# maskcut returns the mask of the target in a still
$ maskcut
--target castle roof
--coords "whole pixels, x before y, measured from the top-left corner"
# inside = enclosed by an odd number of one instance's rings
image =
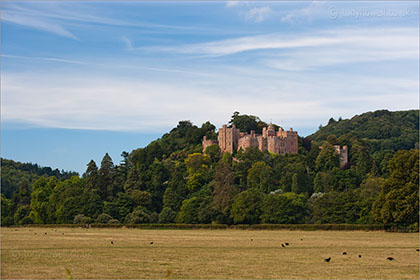
[[[274,126],[273,125],[271,121],[268,127],[268,130],[275,130]]]

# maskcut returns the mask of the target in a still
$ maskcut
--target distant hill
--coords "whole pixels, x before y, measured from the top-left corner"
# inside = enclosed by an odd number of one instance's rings
[[[394,112],[386,110],[380,110],[373,112],[369,112],[357,115],[350,119],[336,121],[331,118],[327,126],[321,128],[316,132],[308,137],[311,141],[318,142],[326,140],[329,135],[333,134],[338,137],[344,134],[351,134],[359,138],[366,140],[370,145],[373,152],[387,150],[391,150],[395,151],[402,150],[407,150],[419,147],[419,110],[398,111]]]
[[[19,183],[23,180],[28,180],[30,183],[42,176],[54,176],[60,179],[67,179],[74,175],[78,175],[78,173],[74,172],[61,171],[57,169],[54,170],[50,167],[42,167],[37,164],[27,163],[23,163],[11,160],[1,158],[1,193],[10,198],[15,191],[18,187]]]

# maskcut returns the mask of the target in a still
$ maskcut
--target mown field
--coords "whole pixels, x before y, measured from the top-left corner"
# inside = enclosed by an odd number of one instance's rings
[[[1,228],[1,278],[52,279],[73,277],[73,279],[84,278],[107,279],[135,278],[152,279],[161,278],[239,279],[273,278],[282,279],[419,279],[419,254],[416,250],[419,245],[419,233],[388,233],[380,231],[315,231],[263,230],[259,231],[245,230],[171,230],[51,228]],[[331,257],[330,263],[324,262],[327,257]],[[386,259],[393,256],[392,261]],[[282,247],[287,242],[288,246]]]

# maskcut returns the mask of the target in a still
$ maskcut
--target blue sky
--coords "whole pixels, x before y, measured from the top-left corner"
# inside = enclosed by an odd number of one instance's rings
[[[288,128],[292,127],[304,136],[315,132],[319,124],[325,124],[329,118],[349,118],[357,114],[378,109],[403,110],[418,108],[419,74],[419,5],[417,1],[331,2],[318,1],[298,2],[275,1],[267,2],[144,2],[52,1],[31,2],[1,1],[1,29],[2,157],[83,173],[90,158],[99,162],[107,151],[118,164],[121,152],[144,146],[176,125],[179,120],[189,120],[198,125],[208,120],[218,127],[229,120],[234,111],[255,115]]]

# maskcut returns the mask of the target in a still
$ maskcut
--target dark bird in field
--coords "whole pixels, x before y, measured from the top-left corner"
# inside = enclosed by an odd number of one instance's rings
[[[250,240],[253,241],[253,239]]]
[[[285,243],[286,246],[290,245],[288,244],[290,243]]]
[[[326,257],[325,262],[330,262],[331,258],[331,257],[327,258]]]
[[[45,232],[45,235],[47,235],[47,232]]]
[[[303,241],[302,237],[300,240]]]
[[[285,247],[285,245],[283,244],[280,245],[283,247]]]
[[[114,244],[112,240],[110,243],[113,244]]]
[[[393,259],[395,258],[391,257],[386,258],[390,261],[395,260]]]
[[[360,258],[363,256],[359,255],[357,256]]]
[[[419,249],[416,249],[417,252],[419,252]]]
[[[153,244],[153,242],[150,242],[150,244]]]
[[[341,254],[346,255],[347,255],[347,252],[344,252]]]

